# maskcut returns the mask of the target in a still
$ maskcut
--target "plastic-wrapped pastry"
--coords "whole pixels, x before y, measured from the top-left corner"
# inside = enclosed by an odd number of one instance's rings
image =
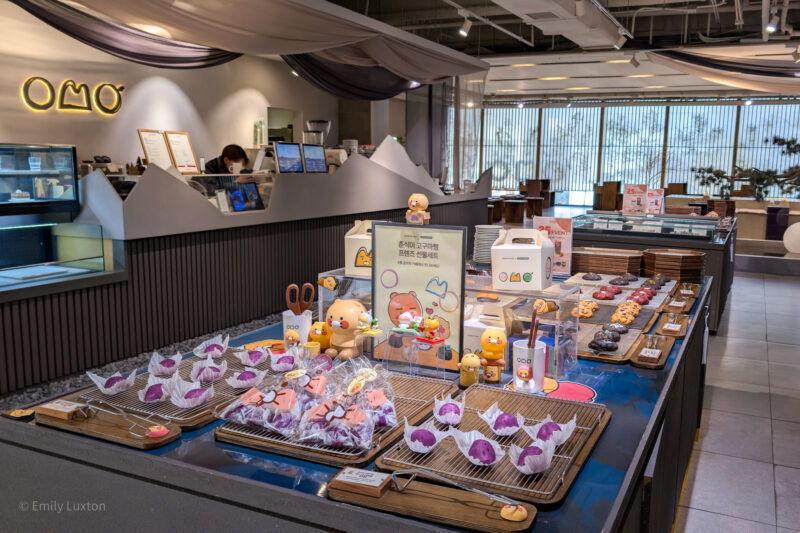
[[[463,397],[460,402],[452,399],[452,396],[449,396],[445,399],[434,398],[434,416],[440,423],[450,425],[458,425],[461,421],[464,410],[464,402]]]
[[[501,411],[496,402],[488,409],[479,415],[489,426],[496,435],[501,436],[509,436],[514,434],[521,428],[524,422],[524,417],[518,413],[515,415]]]
[[[419,426],[415,426],[409,425],[407,419],[405,419],[404,440],[411,451],[424,454],[429,452],[440,442],[450,433],[439,431],[435,426],[432,419]]]
[[[148,365],[148,372],[152,375],[160,377],[167,377],[171,376],[175,373],[182,358],[182,354],[178,353],[170,357],[163,357],[156,351],[154,351]]]
[[[452,428],[450,431],[455,440],[458,447],[462,454],[473,464],[477,466],[489,466],[495,464],[501,460],[505,453],[501,446],[495,441],[487,438],[481,432],[474,430],[467,432],[462,432]]]
[[[223,339],[222,335],[218,335],[213,338],[205,341],[195,348],[194,348],[193,352],[200,357],[210,356],[214,358],[221,357],[227,349],[229,341],[229,336],[227,336]]]
[[[104,378],[91,372],[86,372],[87,375],[102,393],[106,395],[114,395],[128,390],[134,383],[136,376],[136,372],[134,369],[127,377],[123,377],[119,372],[116,372],[107,378]]]
[[[582,277],[583,280],[593,281],[597,281],[601,279],[601,275],[591,272],[584,274]]]
[[[544,440],[535,439],[532,443],[523,449],[512,443],[508,449],[508,456],[510,461],[519,472],[525,475],[531,475],[546,471],[551,465],[556,446],[553,440]]]
[[[546,418],[537,424],[530,426],[524,426],[524,430],[533,440],[551,441],[557,446],[564,444],[571,436],[577,426],[576,415],[573,415],[572,419],[565,423],[557,423],[553,421],[549,413]]]

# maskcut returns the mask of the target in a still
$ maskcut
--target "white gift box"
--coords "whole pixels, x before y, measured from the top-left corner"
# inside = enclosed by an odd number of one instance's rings
[[[534,229],[515,228],[508,230],[502,230],[498,238],[494,243],[491,250],[493,288],[500,290],[543,290],[551,285],[554,256],[554,245],[545,232]]]
[[[371,277],[373,256],[372,251],[372,220],[356,220],[353,227],[345,235],[345,275],[350,276]]]

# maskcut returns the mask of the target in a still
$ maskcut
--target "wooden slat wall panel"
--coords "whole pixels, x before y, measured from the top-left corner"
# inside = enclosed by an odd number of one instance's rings
[[[357,218],[403,222],[405,210],[398,209],[357,215],[334,217],[127,241],[125,247],[128,281],[0,304],[0,394],[7,393],[213,331],[265,316],[283,310],[286,284],[316,281],[318,273],[340,267],[344,264],[343,236]],[[486,201],[479,201],[431,207],[432,220],[439,225],[463,225],[469,229],[468,250],[472,248],[475,225],[486,223]]]

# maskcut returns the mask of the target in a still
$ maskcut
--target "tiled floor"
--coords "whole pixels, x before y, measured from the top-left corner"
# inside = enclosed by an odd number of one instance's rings
[[[703,416],[698,440],[695,445],[674,532],[766,532],[781,533],[800,530],[800,304],[800,278],[744,273],[737,273],[717,336],[710,336]]]

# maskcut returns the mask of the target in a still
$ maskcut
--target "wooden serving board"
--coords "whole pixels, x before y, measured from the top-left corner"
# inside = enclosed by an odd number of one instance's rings
[[[680,295],[695,298],[695,299],[699,298],[702,288],[701,284],[689,283],[689,288],[681,287],[677,282],[675,288],[673,292],[674,295]],[[693,292],[691,294],[683,294],[684,290]]]
[[[671,303],[677,299],[674,296],[669,298],[669,300],[665,301],[662,307],[662,311],[668,313],[689,314],[696,300],[695,298],[690,298],[684,301],[681,307],[672,306]]]
[[[215,438],[219,441],[334,466],[363,466],[369,463],[380,453],[398,440],[403,434],[403,421],[406,417],[411,425],[415,425],[431,413],[435,397],[443,395],[447,396],[458,390],[457,383],[429,378],[391,373],[391,383],[395,396],[394,401],[398,422],[397,426],[385,432],[378,432],[374,435],[372,447],[363,453],[338,453],[330,448],[316,447],[312,445],[299,446],[285,438],[277,437],[264,430],[258,430],[238,424],[227,422],[215,430]]]
[[[122,417],[99,411],[92,411],[90,418],[66,420],[37,413],[35,419],[36,424],[96,438],[139,449],[146,450],[155,449],[178,439],[182,433],[180,427],[174,424],[165,425],[169,430],[168,434],[159,438],[137,438],[127,433],[131,423],[125,421]],[[142,428],[136,428],[137,432],[142,432]],[[136,421],[141,423],[141,419]]]
[[[655,331],[660,335],[665,335],[677,338],[683,338],[686,334],[690,318],[689,315],[684,315],[678,314],[677,323],[681,325],[680,331],[666,330],[662,329],[669,321],[668,313],[663,313]]]
[[[502,494],[518,500],[545,505],[555,505],[562,501],[610,419],[611,413],[604,405],[579,402],[516,392],[492,386],[475,384],[464,392],[465,412],[457,429],[466,432],[476,429],[488,438],[496,440],[504,450],[512,443],[524,448],[533,442],[523,430],[508,437],[497,437],[479,415],[496,402],[503,412],[518,413],[525,418],[524,425],[534,425],[550,414],[554,422],[565,423],[576,415],[577,427],[568,440],[557,448],[550,468],[545,472],[533,475],[523,475],[511,464],[507,455],[494,465],[478,467],[469,462],[458,448],[452,436],[445,437],[429,454],[413,453],[402,439],[377,459],[376,464],[379,468],[392,471],[413,468],[422,468],[475,488],[498,494]],[[435,422],[438,429],[447,430],[444,426]]]
[[[617,350],[613,352],[602,352],[598,353],[594,352],[588,348],[588,344],[593,338],[595,333],[601,330],[601,326],[586,326],[581,326],[578,335],[578,347],[577,354],[579,359],[616,364],[626,364],[634,353],[633,349],[641,336],[639,330],[631,329],[625,334],[621,335]]]
[[[661,350],[661,354],[658,360],[654,362],[648,359],[639,359],[640,351],[646,346],[647,336],[642,335],[637,341],[632,348],[632,355],[630,361],[631,365],[642,368],[655,369],[662,369],[665,365],[675,341],[675,337],[666,336],[657,344],[657,348]]]
[[[490,532],[507,532],[526,531],[530,529],[535,518],[537,511],[533,505],[522,503],[528,513],[526,520],[519,522],[513,522],[500,518],[500,512],[504,505],[473,492],[422,481],[414,479],[399,493],[392,483],[388,491],[378,498],[332,488],[328,489],[327,495],[332,500],[391,513],[425,520],[471,530]]]

